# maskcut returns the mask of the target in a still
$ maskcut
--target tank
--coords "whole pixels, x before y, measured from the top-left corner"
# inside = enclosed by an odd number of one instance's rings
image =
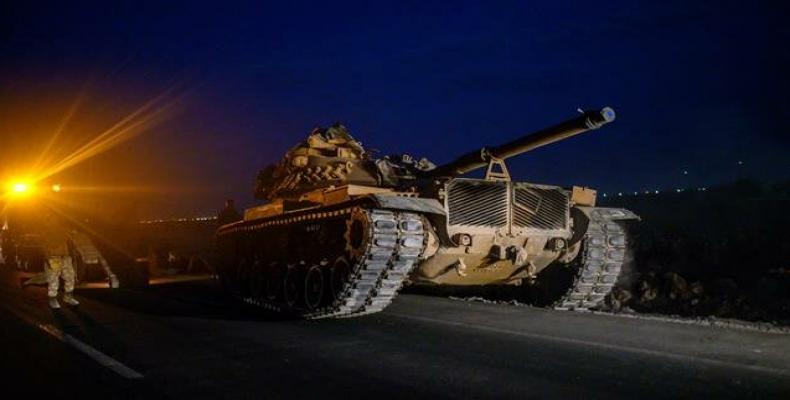
[[[558,286],[557,269],[566,277],[547,304],[557,309],[584,310],[599,306],[611,290],[622,270],[628,242],[625,222],[639,217],[625,209],[596,207],[596,191],[586,187],[564,187],[511,180],[505,161],[522,153],[602,127],[615,119],[614,111],[607,107],[589,112],[498,146],[480,148],[439,167],[424,158],[418,160],[408,155],[377,157],[368,151],[340,124],[313,130],[305,141],[292,148],[279,163],[267,167],[258,174],[255,196],[266,203],[246,210],[242,220],[219,227],[216,238],[221,260],[216,275],[230,293],[244,301],[283,314],[305,318],[349,317],[379,312],[389,305],[404,285],[457,288],[480,286]],[[484,179],[470,179],[462,176],[477,169],[485,169]]]

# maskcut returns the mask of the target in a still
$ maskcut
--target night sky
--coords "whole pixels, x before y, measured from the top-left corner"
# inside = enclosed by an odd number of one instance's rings
[[[575,115],[577,108],[614,107],[619,119],[602,130],[518,157],[508,163],[514,178],[531,182],[593,186],[604,192],[708,186],[742,177],[756,177],[769,181],[790,178],[790,27],[787,10],[778,3],[665,1],[659,2],[364,2],[354,3],[289,1],[232,6],[227,2],[144,3],[80,5],[70,3],[0,5],[0,172],[5,178],[36,157],[75,99],[83,100],[55,146],[64,153],[165,90],[178,103],[166,119],[141,135],[55,177],[64,183],[111,188],[142,188],[114,196],[115,201],[135,202],[141,216],[190,216],[215,211],[226,196],[249,205],[256,170],[276,160],[312,128],[342,120],[362,143],[385,154],[405,152],[441,163],[483,145],[493,145]]]

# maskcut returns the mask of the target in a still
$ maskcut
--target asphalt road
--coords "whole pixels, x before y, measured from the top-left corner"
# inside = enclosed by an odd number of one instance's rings
[[[583,398],[790,398],[790,335],[583,313],[560,312],[516,306],[465,302],[430,296],[402,295],[385,313],[359,318],[317,321],[279,320],[248,306],[227,299],[212,285],[205,281],[156,286],[142,291],[95,289],[79,290],[80,307],[53,312],[46,308],[44,290],[37,288],[22,290],[14,286],[14,278],[5,271],[0,289],[0,338],[4,351],[1,363],[7,393],[65,398],[105,396],[120,398],[512,398],[524,399]],[[142,377],[125,377],[109,359]]]

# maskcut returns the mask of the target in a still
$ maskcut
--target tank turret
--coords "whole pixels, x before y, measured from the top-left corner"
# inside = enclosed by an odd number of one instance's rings
[[[283,199],[298,200],[305,194],[316,190],[347,185],[356,185],[373,187],[396,188],[414,185],[420,178],[431,178],[459,176],[490,164],[492,160],[500,161],[585,132],[599,128],[615,119],[615,113],[609,106],[599,110],[587,111],[576,117],[530,134],[496,147],[486,147],[466,154],[447,164],[437,167],[425,158],[416,161],[408,154],[388,156],[375,159],[348,131],[345,126],[337,123],[327,128],[315,128],[305,140],[290,150],[279,163],[268,166],[257,175],[256,198],[268,200]]]
[[[285,199],[298,199],[301,194],[318,189],[349,184],[376,186],[379,182],[373,162],[361,143],[354,139],[343,124],[336,123],[328,128],[316,128],[309,134],[307,139],[288,151],[279,163],[268,166],[259,172],[254,197],[264,200]]]

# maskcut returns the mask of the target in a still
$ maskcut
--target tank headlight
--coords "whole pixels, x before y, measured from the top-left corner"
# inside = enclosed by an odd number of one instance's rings
[[[467,234],[460,233],[454,235],[453,240],[456,243],[461,246],[471,246],[472,244],[472,238],[471,236]]]
[[[553,238],[549,243],[549,248],[550,248],[555,251],[561,251],[567,247],[567,243],[565,239],[561,238]]]

